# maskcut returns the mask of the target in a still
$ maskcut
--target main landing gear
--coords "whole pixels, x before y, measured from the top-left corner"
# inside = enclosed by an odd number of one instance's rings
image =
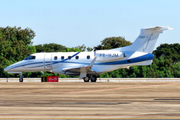
[[[96,82],[97,80],[97,76],[93,75],[86,75],[88,76],[83,78],[84,80],[84,82],[89,82],[90,79],[91,81],[92,82]]]

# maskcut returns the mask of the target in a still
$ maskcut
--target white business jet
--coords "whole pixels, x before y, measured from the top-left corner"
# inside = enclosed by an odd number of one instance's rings
[[[132,45],[124,47],[112,49],[110,50],[98,50],[91,52],[62,52],[40,53],[36,53],[29,56],[23,60],[7,67],[3,70],[9,73],[11,73],[20,74],[20,78],[19,81],[23,83],[23,77],[22,72],[46,71],[60,74],[73,75],[80,76],[79,78],[84,80],[84,82],[89,82],[90,79],[92,83],[93,82],[96,82],[97,78],[96,76],[100,74],[118,69],[123,68],[129,68],[130,66],[139,65],[149,65],[151,64],[154,57],[152,53],[153,50],[156,42],[158,38],[159,34],[163,32],[163,30],[166,30],[173,29],[168,27],[162,26],[155,26],[157,27],[143,28],[142,27],[140,34]]]

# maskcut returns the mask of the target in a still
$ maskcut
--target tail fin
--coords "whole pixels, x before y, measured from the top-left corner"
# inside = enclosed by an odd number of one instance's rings
[[[157,27],[143,28],[142,27],[140,34],[131,46],[127,46],[129,47],[125,48],[131,51],[138,51],[143,52],[152,53],[153,50],[159,35],[161,33],[165,30],[169,30],[172,29],[172,28],[164,26],[155,26]]]

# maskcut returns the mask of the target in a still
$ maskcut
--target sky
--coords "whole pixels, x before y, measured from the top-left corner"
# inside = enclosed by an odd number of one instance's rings
[[[63,45],[67,47],[75,47],[83,44],[87,47],[93,47],[99,45],[104,38],[109,37],[119,37],[117,36],[125,37],[125,39],[132,42],[136,39],[140,32],[141,27],[142,28],[154,26],[168,26],[175,29],[171,30],[165,31],[160,35],[155,47],[156,49],[160,44],[169,43],[167,44],[179,43],[180,39],[180,0],[0,0],[0,27],[6,27],[8,26],[13,27],[30,28],[34,31],[36,35],[34,39],[32,40],[34,45],[49,43],[55,43]]]

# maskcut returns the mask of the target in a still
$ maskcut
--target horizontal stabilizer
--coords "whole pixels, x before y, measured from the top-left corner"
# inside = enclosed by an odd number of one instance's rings
[[[145,30],[160,31],[167,30],[173,30],[175,28],[171,28],[167,26],[157,26],[155,27],[143,28]]]

